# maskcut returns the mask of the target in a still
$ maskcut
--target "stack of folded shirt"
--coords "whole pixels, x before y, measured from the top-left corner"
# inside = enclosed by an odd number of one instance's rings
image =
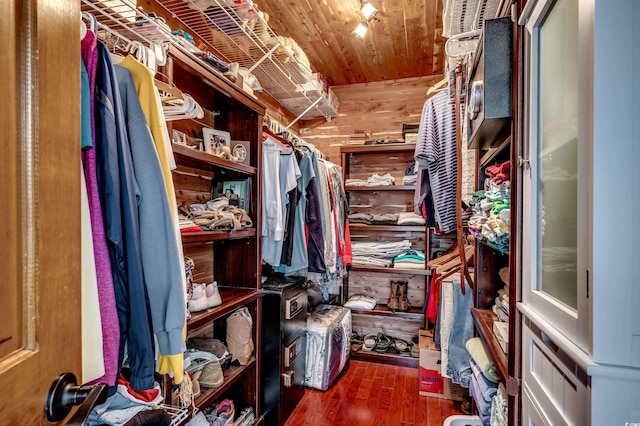
[[[508,322],[509,314],[509,299],[507,291],[504,289],[500,289],[502,290],[498,290],[498,295],[495,299],[495,303],[492,309],[493,311],[498,317],[502,322]]]
[[[371,220],[373,215],[364,213],[354,212],[355,213],[351,213],[348,215],[349,223],[352,224],[357,224],[355,223],[371,225],[372,224]]]
[[[366,186],[389,186],[395,184],[395,180],[389,172],[383,175],[379,175],[375,172],[372,176],[367,179]]]
[[[252,220],[247,214],[245,210],[233,205],[229,205],[229,200],[225,197],[219,197],[209,201],[205,204],[193,204],[188,207],[181,206],[179,210],[183,218],[181,224],[181,232],[195,231],[191,223],[199,227],[199,230],[209,231],[218,230],[242,230],[253,226]],[[183,230],[182,223],[184,223],[184,228]]]
[[[412,212],[403,212],[398,214],[397,225],[425,225],[425,220],[423,217]]]
[[[366,186],[367,181],[362,179],[361,179],[350,178],[345,180],[345,186]]]
[[[403,240],[399,242],[352,242],[353,265],[381,267],[390,267],[394,258],[400,255],[405,251],[411,248],[411,244],[409,240]]]
[[[372,224],[377,225],[397,225],[398,219],[396,215],[392,213],[382,213],[378,214],[374,213],[371,218]]]
[[[499,184],[490,179],[486,179],[485,184],[485,190],[479,191],[474,194],[470,203],[473,207],[473,213],[467,223],[470,233],[480,240],[484,239],[503,253],[507,253],[509,249],[510,225],[510,181],[504,181]]]
[[[405,176],[403,176],[402,183],[404,185],[411,186],[415,186],[417,182],[418,174],[418,172],[415,166],[415,163],[413,163],[406,169],[405,174]]]
[[[393,267],[400,269],[425,269],[425,257],[423,251],[415,250],[407,250],[400,255],[395,257]]]

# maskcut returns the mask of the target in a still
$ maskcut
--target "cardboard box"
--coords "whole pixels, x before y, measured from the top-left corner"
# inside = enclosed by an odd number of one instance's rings
[[[499,321],[494,321],[493,326],[493,331],[504,353],[507,354],[508,352],[509,330],[508,323],[503,322]]]
[[[436,347],[431,334],[425,330],[420,330],[419,335],[419,394],[423,396],[432,396],[442,398],[444,390],[444,385],[441,374],[441,363],[440,352]]]
[[[440,351],[436,347],[431,334],[426,330],[419,330],[419,346],[420,350],[419,359],[419,395],[426,396],[461,401],[468,391],[457,384],[452,383],[451,379],[441,376],[441,356]]]

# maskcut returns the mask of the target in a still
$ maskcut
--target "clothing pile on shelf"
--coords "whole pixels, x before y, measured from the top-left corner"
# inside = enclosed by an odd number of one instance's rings
[[[371,187],[384,186],[388,186],[395,185],[395,179],[390,173],[386,173],[382,175],[376,174],[378,173],[374,173],[365,180],[361,179],[352,178],[345,181],[345,186]]]
[[[177,209],[171,171],[175,166],[169,137],[151,70],[131,56],[120,58],[114,57],[92,31],[87,31],[81,42],[82,159],[83,267],[82,293],[96,296],[88,302],[83,301],[83,369],[82,378],[89,383],[107,383],[111,399],[117,394],[119,375],[123,366],[128,366],[130,375],[127,379],[132,389],[139,391],[151,390],[155,387],[156,356],[159,351],[159,374],[173,371],[176,384],[183,380],[183,354],[186,348],[183,333],[186,321],[185,278]]]
[[[189,206],[182,206],[179,208],[180,216],[180,228],[181,232],[192,232],[222,230],[236,231],[253,227],[253,222],[244,209],[229,204],[229,198],[222,196],[209,201],[205,204],[192,204]]]
[[[405,253],[406,251],[411,249],[411,242],[408,240],[393,242],[352,242],[353,260],[353,265],[379,267],[391,267],[395,258]]]
[[[396,214],[394,213],[365,213],[353,212],[348,215],[349,222],[352,224],[383,225],[425,225],[425,220],[423,217],[412,212],[404,212]]]
[[[468,221],[469,232],[478,239],[484,240],[504,254],[509,252],[510,223],[510,196],[509,161],[499,165],[487,167],[485,171],[488,177],[485,181],[485,189],[475,192],[469,203],[472,207],[473,214]]]
[[[417,184],[418,178],[418,171],[416,168],[416,163],[412,163],[406,170],[402,180],[402,185],[407,186],[414,186]]]
[[[342,284],[342,278],[346,271],[346,265],[351,263],[351,245],[346,214],[348,210],[341,169],[337,166],[323,159],[321,154],[312,145],[298,139],[294,144],[266,132],[263,134],[262,189],[262,258],[274,271],[294,276],[303,276],[318,286],[327,300],[330,294],[335,294]]]
[[[406,250],[401,254],[395,257],[393,263],[393,268],[404,269],[425,269],[425,255],[423,251],[417,250]]]
[[[466,341],[466,347],[470,355],[469,364],[472,372],[470,384],[470,392],[475,402],[482,424],[487,426],[491,425],[504,426],[508,425],[507,404],[508,400],[504,386],[500,381],[495,366],[487,353],[482,340],[478,337],[474,337]]]

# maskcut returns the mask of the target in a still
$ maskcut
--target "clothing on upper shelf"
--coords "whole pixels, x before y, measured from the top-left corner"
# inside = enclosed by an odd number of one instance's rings
[[[470,201],[472,208],[472,214],[468,221],[469,232],[477,238],[486,241],[503,253],[508,253],[509,249],[510,225],[510,181],[506,179],[497,184],[492,178],[485,179],[485,189],[476,191]],[[508,170],[508,162],[499,166],[501,170]]]

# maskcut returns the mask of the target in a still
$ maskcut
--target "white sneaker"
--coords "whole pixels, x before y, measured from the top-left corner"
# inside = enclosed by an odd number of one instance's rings
[[[208,300],[205,288],[205,284],[197,284],[193,283],[193,293],[190,301],[189,302],[189,312],[196,312],[206,310],[208,306]]]
[[[221,299],[216,280],[212,283],[207,285],[205,289],[206,296],[208,301],[208,307],[210,308],[218,306],[222,304],[222,300]]]

